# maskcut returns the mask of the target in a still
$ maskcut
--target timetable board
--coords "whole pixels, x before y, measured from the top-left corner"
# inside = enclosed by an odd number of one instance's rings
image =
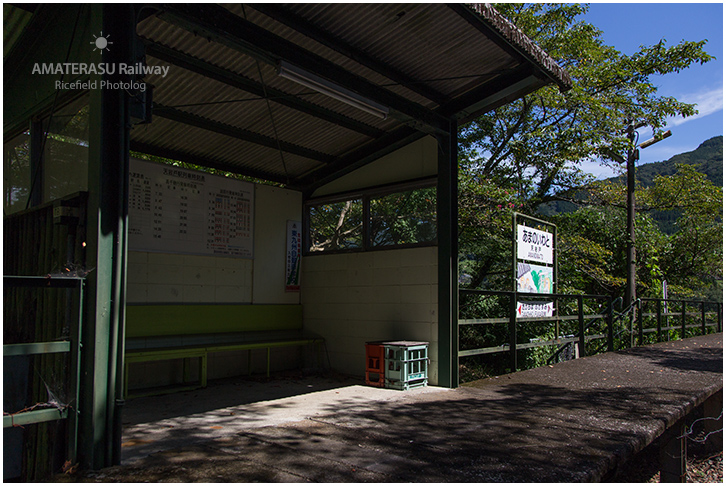
[[[253,258],[253,246],[254,184],[172,166],[144,161],[130,158],[128,225],[128,242],[130,250]]]

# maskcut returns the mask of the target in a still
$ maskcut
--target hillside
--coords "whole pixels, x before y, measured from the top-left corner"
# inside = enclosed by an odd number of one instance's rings
[[[700,144],[698,148],[692,151],[678,154],[665,161],[639,165],[636,170],[636,180],[646,186],[650,186],[657,175],[672,175],[676,173],[678,164],[686,164],[695,166],[696,170],[706,175],[709,181],[718,186],[723,186],[723,136],[718,136],[707,140]],[[558,213],[575,211],[578,206],[570,202],[558,201],[541,205],[537,212],[546,216]],[[676,210],[666,212],[657,212],[652,215],[664,233],[672,233],[675,229],[673,225],[679,214]],[[575,198],[582,199],[586,198],[586,194],[582,191],[575,194]],[[606,179],[612,181],[620,181],[624,184],[624,176]]]
[[[643,184],[647,186],[651,184],[656,175],[672,175],[676,173],[676,164],[683,164],[693,165],[699,172],[704,173],[711,182],[718,186],[723,186],[723,135],[704,141],[696,150],[676,155],[666,161],[646,164],[638,166],[636,172],[636,179]]]

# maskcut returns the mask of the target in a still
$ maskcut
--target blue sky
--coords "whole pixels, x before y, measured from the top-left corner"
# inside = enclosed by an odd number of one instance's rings
[[[664,38],[667,46],[675,45],[683,40],[692,41],[708,40],[704,50],[717,59],[703,65],[696,65],[681,72],[652,78],[660,96],[673,96],[680,101],[698,104],[699,115],[685,119],[669,120],[668,128],[674,134],[669,138],[640,151],[639,164],[666,160],[674,155],[696,149],[700,143],[709,138],[723,134],[723,3],[592,3],[584,19],[601,30],[604,42],[629,55],[637,51],[641,45],[654,45]],[[607,169],[595,163],[582,165],[582,169],[601,177],[608,177],[613,174]],[[646,127],[639,130],[641,142],[650,138],[653,131]]]

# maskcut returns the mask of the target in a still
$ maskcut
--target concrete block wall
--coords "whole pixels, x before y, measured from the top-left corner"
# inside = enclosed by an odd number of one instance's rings
[[[192,255],[186,255],[133,251],[129,251],[127,270],[127,303],[134,304],[177,303],[252,303],[252,288],[253,260]]]
[[[304,325],[306,330],[324,336],[332,368],[340,372],[361,377],[365,375],[365,342],[383,340],[412,340],[429,342],[430,365],[429,370],[429,382],[433,385],[438,383],[437,369],[438,319],[437,311],[438,293],[437,247],[388,250],[354,253],[306,256],[303,261],[302,290]]]
[[[127,304],[192,304],[197,303],[278,304],[300,304],[300,293],[285,292],[286,234],[288,220],[302,221],[302,196],[300,192],[257,184],[255,190],[254,241],[254,258],[250,259],[137,251],[128,251],[127,278]],[[143,363],[130,365],[129,388],[153,387],[179,382],[182,376],[182,360]],[[248,351],[235,351],[210,354],[208,364],[208,379],[248,374]],[[300,365],[301,350],[294,348],[272,349],[271,370],[283,370]],[[266,350],[252,351],[252,368],[255,373],[265,372],[266,364]],[[191,362],[191,368],[196,370],[196,364]]]

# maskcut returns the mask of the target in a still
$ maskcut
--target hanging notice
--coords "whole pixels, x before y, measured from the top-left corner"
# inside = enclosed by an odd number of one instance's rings
[[[301,222],[295,221],[287,221],[287,244],[286,267],[286,283],[285,292],[300,292],[300,269],[302,246],[302,234],[301,232],[302,226]]]
[[[246,182],[166,165],[131,159],[129,183],[129,248],[135,250],[253,258],[254,185]]]
[[[548,267],[524,263],[517,263],[517,291],[524,293],[552,293],[554,280],[553,275],[553,267]]]
[[[552,233],[538,230],[522,225],[517,225],[517,259],[532,261],[547,264],[553,264],[553,242]]]
[[[554,306],[553,302],[521,302],[517,301],[517,318],[547,317],[552,317],[554,312]]]

